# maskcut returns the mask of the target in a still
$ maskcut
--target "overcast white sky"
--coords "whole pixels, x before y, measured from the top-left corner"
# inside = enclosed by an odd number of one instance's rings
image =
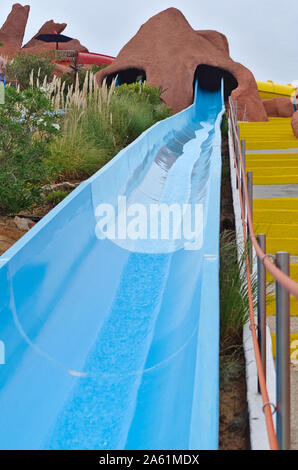
[[[25,40],[29,40],[44,22],[51,19],[68,24],[65,34],[77,38],[91,51],[115,56],[126,42],[134,35],[142,24],[153,15],[169,7],[175,7],[181,10],[194,29],[215,29],[225,34],[228,38],[232,58],[251,69],[257,79],[262,80],[270,79],[282,83],[289,83],[298,78],[298,0],[147,0],[40,0],[28,0],[21,5],[30,4],[31,10]],[[0,24],[4,22],[14,2],[9,0],[0,0]]]

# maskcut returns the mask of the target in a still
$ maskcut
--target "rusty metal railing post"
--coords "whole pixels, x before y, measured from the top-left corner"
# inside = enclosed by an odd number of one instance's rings
[[[289,293],[280,283],[276,282],[276,379],[277,420],[276,422],[278,443],[281,450],[285,450],[289,449],[291,444],[290,423],[290,310],[290,298]],[[278,252],[276,255],[276,264],[278,268],[289,276],[289,268],[290,260],[289,253],[285,252]]]
[[[245,157],[246,149],[246,142],[243,138],[241,141],[241,152],[243,160],[244,168],[244,173],[241,166],[241,191],[243,203],[244,211],[244,214],[246,209],[245,198],[244,183],[245,175],[245,171],[246,161]]]
[[[238,170],[240,173],[240,163],[239,165],[240,160],[239,149],[237,140],[235,135],[235,148],[236,158]],[[238,140],[239,138],[239,125],[236,124],[236,132],[238,136]],[[236,189],[238,189],[238,178],[236,178]],[[237,122],[236,120],[235,122]],[[241,176],[241,173],[240,174]]]
[[[258,341],[265,378],[266,380],[266,269],[261,259],[258,257],[257,264],[257,303],[258,325]],[[264,253],[266,253],[266,234],[258,234],[257,239],[259,244]],[[258,382],[258,391],[260,394],[260,387]]]
[[[248,206],[247,211],[250,209],[252,220],[253,218],[253,174],[250,170],[247,173],[247,179],[248,201]],[[250,267],[250,271],[252,272],[253,262],[253,258],[252,245],[250,235],[249,225],[247,222],[247,229],[248,251]]]

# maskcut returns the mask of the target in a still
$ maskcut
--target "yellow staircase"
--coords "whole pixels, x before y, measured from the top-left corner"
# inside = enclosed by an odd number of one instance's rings
[[[243,122],[238,122],[240,133],[240,139],[246,139],[246,171],[253,171],[253,184],[263,188],[272,185],[298,185],[298,139],[296,139],[292,131],[290,118],[269,118],[268,122],[251,123]],[[291,254],[290,276],[298,283],[298,186],[297,187],[297,197],[268,197],[253,199],[253,218],[255,234],[266,233],[266,253],[274,254],[278,251],[287,251]],[[291,332],[291,358],[298,359],[298,331]],[[297,321],[298,313],[298,299],[291,297],[290,304],[291,322]],[[275,296],[271,294],[267,296],[267,315],[270,317],[275,315]],[[274,356],[275,354],[275,334],[273,331],[272,335]],[[267,282],[273,282],[272,276],[267,272]]]
[[[241,130],[241,138],[246,140],[246,150],[283,149],[298,149],[298,142],[293,133],[291,125],[291,118],[269,118],[269,120],[265,122],[238,122]],[[270,152],[268,152],[269,156]]]

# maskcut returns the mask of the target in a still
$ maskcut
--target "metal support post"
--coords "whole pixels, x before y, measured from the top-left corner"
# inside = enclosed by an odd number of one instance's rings
[[[261,259],[258,256],[257,265],[257,296],[258,331],[258,341],[265,378],[266,380],[266,269]],[[266,253],[266,234],[259,234],[257,237],[258,243],[264,253]],[[260,387],[258,383],[258,390],[260,394]]]
[[[290,303],[289,293],[280,283],[276,282],[276,389],[277,411],[277,419],[276,423],[277,429],[277,437],[280,450],[288,450],[291,444],[290,425],[290,313],[289,309]],[[289,268],[290,260],[289,253],[285,252],[278,252],[276,255],[276,265],[280,270],[289,275]]]

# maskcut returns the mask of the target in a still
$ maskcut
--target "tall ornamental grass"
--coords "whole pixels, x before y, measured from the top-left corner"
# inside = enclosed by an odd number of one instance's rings
[[[84,84],[81,90],[77,79],[75,86],[70,86],[67,91],[62,80],[56,77],[49,85],[45,80],[42,86],[46,91],[55,109],[65,109],[66,113],[61,134],[51,146],[51,157],[48,162],[56,172],[58,179],[81,179],[90,176],[104,165],[120,151],[156,122],[171,115],[171,110],[162,103],[159,88],[137,83],[115,87],[115,79],[109,88],[105,81],[100,89],[98,88],[95,76],[91,73],[87,73]]]
[[[246,260],[247,246],[242,252],[238,260],[237,243],[234,231],[225,231],[221,234],[220,245],[220,306],[221,322],[220,326],[221,330],[221,345],[222,349],[238,343],[241,337],[243,327],[249,319],[249,312],[248,293],[246,273]],[[253,302],[256,307],[257,299],[257,279],[254,273],[251,277],[252,287]]]

